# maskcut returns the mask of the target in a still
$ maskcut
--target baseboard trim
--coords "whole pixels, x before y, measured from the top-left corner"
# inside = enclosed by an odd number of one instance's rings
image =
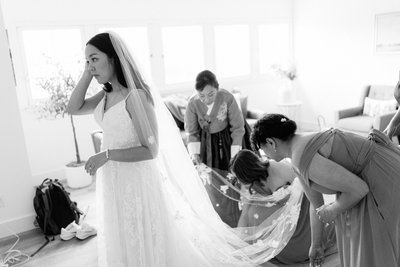
[[[14,233],[19,235],[22,233],[31,231],[37,229],[34,225],[35,215],[36,214],[30,214],[25,216],[24,216],[6,221],[0,222],[0,242],[4,241],[6,239],[10,239],[14,237]]]

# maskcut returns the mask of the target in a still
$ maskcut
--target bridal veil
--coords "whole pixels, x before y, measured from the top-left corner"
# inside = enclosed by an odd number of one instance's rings
[[[265,263],[276,255],[283,249],[295,230],[299,214],[302,196],[300,185],[297,180],[290,186],[269,197],[263,197],[257,200],[257,205],[273,205],[284,198],[287,203],[260,225],[252,228],[231,228],[223,222],[213,208],[198,172],[195,168],[189,157],[173,118],[164,105],[160,95],[154,88],[149,89],[140,73],[133,57],[125,43],[114,32],[109,32],[111,40],[120,62],[127,84],[132,96],[128,98],[131,103],[140,127],[137,131],[141,131],[146,143],[141,145],[149,147],[153,151],[162,177],[161,190],[166,201],[165,205],[181,235],[189,242],[199,255],[203,257],[214,266],[255,266]],[[158,125],[157,128],[152,128],[142,103],[142,99],[137,88],[144,90],[149,100],[154,102]],[[255,201],[248,195],[242,194],[242,201]]]

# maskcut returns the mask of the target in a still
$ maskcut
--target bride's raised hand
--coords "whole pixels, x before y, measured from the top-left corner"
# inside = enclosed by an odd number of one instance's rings
[[[83,75],[89,76],[91,77],[93,76],[91,72],[91,68],[88,60],[86,60],[85,63],[84,71]]]

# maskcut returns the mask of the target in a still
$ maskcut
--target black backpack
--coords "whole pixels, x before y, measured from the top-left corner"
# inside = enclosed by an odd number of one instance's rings
[[[61,183],[57,179],[53,180],[48,178],[42,182],[42,184],[36,187],[36,192],[33,201],[34,208],[37,214],[36,219],[39,226],[42,230],[44,234],[52,236],[60,234],[62,228],[64,228],[73,221],[79,224],[79,217],[84,213],[77,207],[77,203],[72,201],[69,196],[70,193],[66,191]]]

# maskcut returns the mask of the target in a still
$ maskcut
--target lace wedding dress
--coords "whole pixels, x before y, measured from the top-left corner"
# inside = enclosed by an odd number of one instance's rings
[[[166,200],[161,191],[162,176],[154,159],[140,162],[124,162],[110,161],[99,170],[97,178],[97,197],[99,212],[98,218],[101,223],[99,235],[99,266],[141,266],[145,267],[180,266],[211,266],[199,257],[191,247],[189,243],[185,243],[171,223],[172,219],[165,207]],[[102,149],[116,149],[125,148],[141,145],[126,108],[126,101],[121,101],[104,113],[104,98],[95,109],[95,119],[103,129]]]

